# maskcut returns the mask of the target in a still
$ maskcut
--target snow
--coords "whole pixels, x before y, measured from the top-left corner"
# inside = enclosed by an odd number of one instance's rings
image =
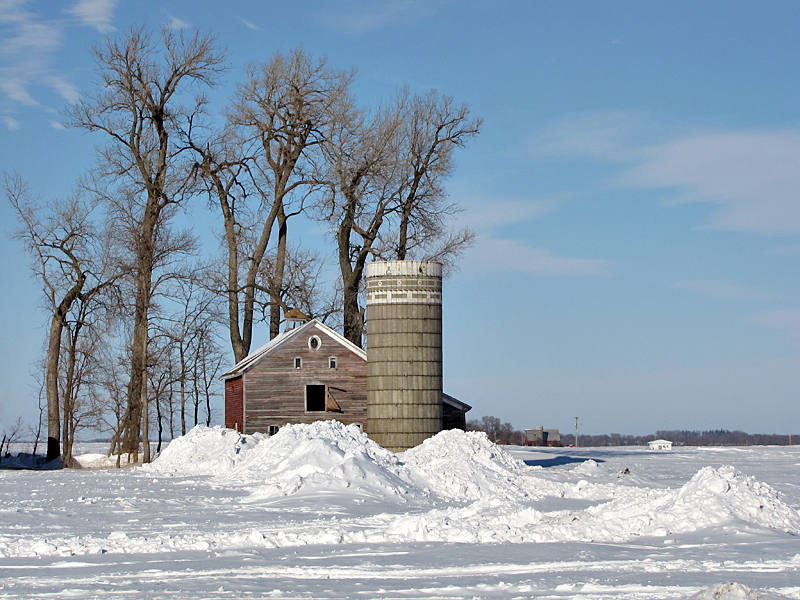
[[[800,598],[800,447],[676,448],[670,453],[653,453],[646,448],[540,449],[495,446],[480,432],[445,431],[405,453],[394,454],[377,445],[355,427],[322,420],[309,425],[284,426],[275,436],[241,434],[221,428],[198,427],[171,443],[151,465],[124,469],[87,470],[108,464],[104,455],[86,452],[76,459],[86,470],[37,472],[0,471],[0,598],[54,595],[75,597],[218,598],[238,597],[327,598]]]

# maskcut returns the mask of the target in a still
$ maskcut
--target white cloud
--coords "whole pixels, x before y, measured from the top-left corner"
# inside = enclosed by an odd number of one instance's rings
[[[754,317],[754,321],[759,324],[768,327],[784,331],[790,339],[796,342],[800,342],[800,308],[791,308],[787,309],[779,309],[759,314]]]
[[[242,23],[247,27],[252,30],[259,31],[261,30],[261,28],[255,24],[245,19],[241,19]]]
[[[85,25],[93,27],[102,33],[107,33],[115,30],[112,24],[113,12],[117,0],[78,0],[75,6],[66,11],[75,16]]]
[[[782,256],[793,257],[800,256],[800,245],[784,245],[768,249],[765,252],[766,255],[778,256]]]
[[[800,130],[793,128],[770,130],[744,130],[701,132],[681,127],[666,118],[625,111],[589,113],[551,125],[532,140],[531,151],[535,158],[572,158],[627,165],[624,171],[610,182],[617,188],[669,190],[671,203],[699,202],[717,205],[709,225],[716,229],[767,234],[800,233]]]
[[[55,22],[41,21],[36,14],[25,9],[25,1],[7,1],[0,3],[0,24],[5,25],[4,37],[0,40],[0,90],[10,102],[30,106],[43,106],[34,96],[31,88],[38,86],[52,88],[68,101],[75,97],[74,88],[53,70],[52,64],[62,47],[63,39],[62,24]]]
[[[531,221],[553,212],[558,208],[560,201],[554,198],[544,198],[492,197],[491,199],[481,198],[466,199],[460,204],[465,208],[464,212],[458,214],[457,219],[459,226],[468,226],[479,231],[488,231],[503,225]]]
[[[569,276],[598,275],[607,273],[611,265],[610,261],[601,259],[571,258],[560,256],[548,250],[530,246],[519,240],[503,239],[479,239],[477,245],[466,253],[461,265],[463,273],[468,273],[472,276],[482,276],[489,272],[508,271],[540,276]]]
[[[780,234],[800,231],[800,131],[746,131],[715,134],[704,134],[686,137],[644,150],[641,164],[634,166],[618,179],[619,186],[636,188],[676,188],[674,202],[710,202],[718,205],[719,209],[712,219],[711,226],[719,229],[770,234]]]
[[[170,28],[174,30],[180,30],[185,29],[190,27],[189,23],[178,18],[168,14],[170,21],[167,25]]]
[[[53,121],[51,119],[50,123],[50,126],[54,129],[58,130],[62,130],[66,129],[65,125],[62,123],[57,121]]]
[[[747,286],[728,280],[686,280],[674,284],[679,287],[689,289],[710,297],[729,300],[744,301],[769,301],[779,299],[776,295],[754,287]]]
[[[544,128],[532,140],[530,147],[531,154],[537,159],[557,157],[564,158],[589,159],[605,162],[631,162],[641,158],[641,148],[663,138],[675,129],[667,125],[668,119],[647,114],[621,110],[619,111],[600,111],[585,113],[554,123]]]
[[[8,116],[4,116],[3,119],[6,125],[6,128],[10,131],[17,130],[20,128],[20,124],[17,120],[13,118]]]
[[[348,2],[337,2],[328,9],[317,13],[317,18],[324,23],[345,31],[349,33],[364,33],[394,24],[413,22],[425,16],[431,7],[431,2],[424,2],[420,0],[394,0],[390,2],[378,2],[358,0],[352,0]]]

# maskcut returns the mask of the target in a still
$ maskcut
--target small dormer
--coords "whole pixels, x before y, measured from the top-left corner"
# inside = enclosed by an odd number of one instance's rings
[[[285,331],[289,331],[297,328],[309,321],[309,317],[304,314],[297,308],[292,308],[284,311],[284,316],[286,324]]]

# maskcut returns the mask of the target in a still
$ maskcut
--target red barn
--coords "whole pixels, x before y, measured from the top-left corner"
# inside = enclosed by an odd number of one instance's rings
[[[284,332],[251,354],[222,376],[225,383],[225,426],[243,433],[276,433],[279,427],[287,423],[307,423],[324,419],[334,419],[346,424],[358,424],[365,432],[367,428],[367,353],[329,327],[316,320],[311,320],[298,327]],[[464,429],[466,412],[472,407],[445,394],[443,398],[443,427]]]

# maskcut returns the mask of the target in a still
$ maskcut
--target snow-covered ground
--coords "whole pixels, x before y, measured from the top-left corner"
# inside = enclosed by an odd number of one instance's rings
[[[643,448],[537,449],[493,446],[483,434],[448,431],[405,453],[396,455],[375,445],[356,429],[332,421],[283,428],[276,436],[242,436],[229,430],[198,427],[171,444],[152,465],[116,470],[0,471],[0,598],[398,598],[720,598],[800,598],[800,447],[682,448],[660,453]],[[101,463],[101,457],[88,455],[79,459],[87,466]]]

